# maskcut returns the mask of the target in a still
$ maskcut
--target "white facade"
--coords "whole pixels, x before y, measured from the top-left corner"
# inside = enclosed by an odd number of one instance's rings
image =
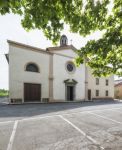
[[[18,46],[15,46],[10,44],[9,49],[9,82],[10,98],[13,99],[22,99],[23,103],[24,101],[24,83],[40,83],[42,86],[42,97],[49,97],[49,60],[49,55],[45,53],[41,53],[34,51],[30,50],[30,51],[24,47],[22,48]],[[32,62],[38,65],[39,69],[39,73],[25,71],[25,66],[30,62]]]
[[[81,64],[79,68],[75,67],[72,73],[67,70],[67,66],[68,62],[72,62],[76,55],[74,46],[67,46],[67,45],[60,47],[49,48],[46,50],[44,50],[26,45],[19,43],[11,41],[8,41],[9,45],[9,83],[10,99],[10,103],[12,102],[13,103],[17,101],[26,102],[25,97],[27,97],[32,94],[32,96],[40,94],[39,102],[44,102],[45,99],[49,101],[49,102],[58,101],[67,101],[69,96],[69,100],[77,101],[82,100],[86,100],[89,98],[88,94],[88,90],[91,90],[91,99],[94,98],[113,98],[114,96],[114,80],[113,76],[109,77],[110,78],[100,78],[99,81],[99,85],[96,85],[96,79],[91,73],[90,69],[87,68],[87,72],[86,69],[85,64]],[[26,67],[28,63],[36,64],[39,70],[36,72],[26,71]],[[34,90],[30,89],[26,89],[26,93],[25,90],[25,84],[30,84],[28,85],[34,84],[33,88],[37,84],[41,86],[40,91],[38,91],[38,89]],[[106,79],[108,79],[109,83],[107,87],[105,83]],[[96,97],[96,90],[99,90],[99,96]],[[106,90],[108,90],[108,94],[106,97]],[[31,93],[35,90],[35,93]]]
[[[78,83],[76,84],[75,95],[75,99],[78,100],[82,100],[80,99],[84,100],[85,98],[85,89],[84,85],[85,81],[85,64],[79,66],[81,67],[74,69],[76,70],[72,73],[69,73],[66,68],[66,64],[74,59],[76,55],[73,51],[68,49],[69,50],[62,50],[58,53],[56,52],[57,54],[55,54],[54,55],[53,63],[54,65],[53,64],[54,74],[54,82],[53,80],[54,84],[53,83],[54,87],[54,99],[66,100],[65,89],[65,87],[64,80],[69,79],[73,79],[77,81]],[[61,51],[64,56],[60,55],[56,55],[58,54],[60,53],[61,53]]]
[[[95,99],[94,98],[100,99],[98,98],[105,98],[107,97],[114,98],[114,76],[104,77],[98,78],[99,82],[98,86],[96,83],[96,78],[92,75],[91,70],[92,69],[88,68],[88,90],[91,89],[91,98]],[[99,96],[96,96],[96,90],[99,90]],[[106,80],[108,80],[108,85],[106,85]],[[108,96],[106,96],[106,91],[108,91]]]

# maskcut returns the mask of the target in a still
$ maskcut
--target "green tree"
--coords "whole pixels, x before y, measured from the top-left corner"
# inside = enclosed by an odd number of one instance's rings
[[[44,33],[47,38],[51,40],[55,43],[59,40],[61,31],[63,30],[64,24],[68,24],[70,28],[71,32],[80,34],[81,36],[85,36],[91,34],[97,30],[104,31],[102,38],[96,41],[94,40],[89,41],[84,47],[77,51],[78,55],[76,59],[77,66],[83,62],[87,57],[87,65],[91,67],[94,75],[100,76],[104,76],[112,74],[122,75],[122,0],[0,0],[0,13],[3,15],[7,13],[11,13],[22,15],[23,19],[22,20],[22,25],[25,29],[29,30],[34,29],[41,29]],[[111,12],[109,12],[109,6],[112,1],[113,6]]]

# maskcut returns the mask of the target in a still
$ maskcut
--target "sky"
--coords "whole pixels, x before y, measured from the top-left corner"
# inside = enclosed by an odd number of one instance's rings
[[[0,89],[7,89],[9,88],[8,81],[8,64],[4,55],[5,54],[9,52],[9,50],[7,40],[11,40],[26,44],[37,47],[45,49],[47,47],[54,46],[51,41],[47,40],[42,31],[38,30],[32,30],[28,32],[27,33],[21,25],[21,17],[17,15],[12,14],[8,14],[3,16],[0,15]],[[102,35],[100,31],[98,31],[91,35],[84,38],[77,34],[70,33],[68,27],[69,26],[65,26],[64,31],[63,29],[62,34],[64,34],[67,36],[68,40],[68,44],[71,44],[71,40],[72,40],[72,44],[78,49],[86,44],[88,40],[95,39],[99,39]]]

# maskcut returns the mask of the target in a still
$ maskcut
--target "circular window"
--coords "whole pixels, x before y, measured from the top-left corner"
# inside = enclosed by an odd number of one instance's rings
[[[67,63],[67,67],[66,65],[68,71],[71,72],[73,72],[75,68],[74,64],[71,62]]]

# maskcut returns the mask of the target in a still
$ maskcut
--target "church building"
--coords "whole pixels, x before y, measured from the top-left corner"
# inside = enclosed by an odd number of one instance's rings
[[[31,46],[13,41],[8,40],[9,48],[9,52],[8,56],[9,60],[9,89],[10,93],[9,101],[10,103],[43,102],[55,102],[84,101],[96,99],[109,99],[114,98],[114,76],[103,78],[97,78],[92,75],[90,68],[85,66],[85,64],[82,64],[78,67],[76,67],[73,61],[77,55],[76,53],[77,49],[72,45],[68,45],[68,40],[66,36],[62,34],[60,41],[60,46],[54,47],[50,47],[43,49]]]

